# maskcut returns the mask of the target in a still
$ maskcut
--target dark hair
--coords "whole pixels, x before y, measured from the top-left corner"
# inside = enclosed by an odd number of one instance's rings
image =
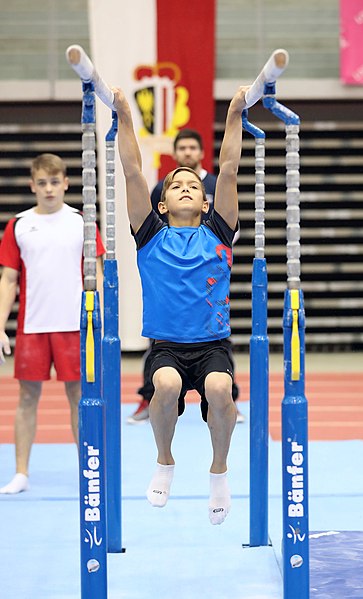
[[[203,200],[207,202],[207,199],[204,185],[199,175],[192,169],[188,167],[179,167],[174,170],[168,173],[165,178],[163,184],[161,195],[160,202],[164,202],[165,198],[166,192],[171,185],[174,178],[176,174],[182,171],[186,171],[191,173],[195,175],[201,184],[203,195]]]
[[[190,129],[181,129],[176,136],[174,140],[174,152],[176,149],[177,142],[183,139],[193,139],[197,141],[199,145],[201,150],[203,150],[203,141],[201,136],[197,131]]]
[[[54,175],[61,172],[65,178],[67,175],[67,171],[65,162],[57,155],[48,153],[45,153],[38,156],[32,160],[31,167],[31,176],[33,180],[37,170],[44,169],[49,175]]]

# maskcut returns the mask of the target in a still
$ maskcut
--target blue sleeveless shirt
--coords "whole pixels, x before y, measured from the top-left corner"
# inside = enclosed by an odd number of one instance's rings
[[[142,336],[181,343],[193,343],[210,341],[225,338],[230,335],[229,315],[230,311],[229,298],[230,276],[232,261],[232,241],[234,233],[228,226],[219,214],[213,211],[209,220],[198,227],[168,227],[153,210],[148,216],[135,236],[138,249],[138,265],[143,289],[143,325]]]

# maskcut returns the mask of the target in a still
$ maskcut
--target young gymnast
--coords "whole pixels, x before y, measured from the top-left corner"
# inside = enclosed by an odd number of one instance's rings
[[[142,173],[141,157],[133,126],[130,107],[121,89],[114,88],[114,103],[119,119],[119,152],[126,181],[128,215],[137,246],[138,264],[143,290],[143,335],[153,340],[151,356],[151,374],[154,392],[150,405],[150,419],[157,448],[157,468],[147,491],[147,498],[153,506],[164,507],[168,499],[174,471],[174,460],[171,448],[177,419],[184,409],[184,397],[187,389],[196,389],[202,397],[202,413],[209,427],[213,452],[210,474],[209,518],[212,524],[221,524],[229,512],[231,500],[227,477],[227,459],[232,434],[236,421],[236,409],[232,397],[233,367],[225,340],[230,336],[229,311],[229,292],[232,261],[232,243],[238,220],[237,176],[242,144],[242,129],[241,114],[245,106],[245,93],[249,87],[240,87],[229,105],[219,159],[219,174],[217,179],[214,208],[207,222],[201,223],[201,216],[209,211],[209,205],[201,179],[195,171],[186,167],[177,168],[166,176],[158,208],[160,213],[167,216],[168,223],[163,222],[152,208],[147,182]]]

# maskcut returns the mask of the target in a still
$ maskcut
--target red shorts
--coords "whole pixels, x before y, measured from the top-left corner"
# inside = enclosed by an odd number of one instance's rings
[[[50,372],[53,364],[57,374],[57,380],[67,382],[76,381],[80,380],[80,331],[73,331],[71,332],[39,333],[31,334],[17,333],[16,338],[14,365],[14,378],[27,381],[44,381],[50,379]]]

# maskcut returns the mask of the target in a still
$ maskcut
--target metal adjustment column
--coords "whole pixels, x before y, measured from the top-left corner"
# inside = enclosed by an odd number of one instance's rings
[[[83,83],[82,136],[82,168],[84,228],[84,290],[82,296],[81,325],[81,372],[82,394],[79,406],[80,500],[81,585],[81,599],[107,599],[107,555],[106,520],[106,458],[105,435],[105,406],[101,394],[101,320],[99,298],[96,288],[96,212],[95,97],[92,83]]]
[[[287,288],[285,292],[283,324],[284,336],[284,397],[282,403],[282,458],[283,480],[283,557],[284,599],[309,599],[309,535],[308,512],[308,406],[305,394],[305,319],[303,294],[300,283],[300,221],[299,128],[300,121],[298,116],[286,107],[275,101],[275,85],[266,83],[263,103],[274,115],[285,123],[286,129],[287,245]]]
[[[106,259],[104,263],[104,336],[102,341],[103,389],[103,397],[106,403],[106,437],[107,459],[107,527],[108,551],[113,553],[122,552],[121,517],[121,376],[121,345],[119,335],[119,298],[117,261],[115,256],[115,140],[117,133],[117,113],[112,111],[112,125],[106,136]]]
[[[250,340],[250,542],[250,546],[263,546],[268,545],[268,401],[269,358],[269,342],[267,334],[267,272],[265,254],[265,132],[248,121],[248,109],[242,111],[242,122],[244,130],[254,136],[255,140],[255,256],[253,261],[252,280],[252,334]]]

